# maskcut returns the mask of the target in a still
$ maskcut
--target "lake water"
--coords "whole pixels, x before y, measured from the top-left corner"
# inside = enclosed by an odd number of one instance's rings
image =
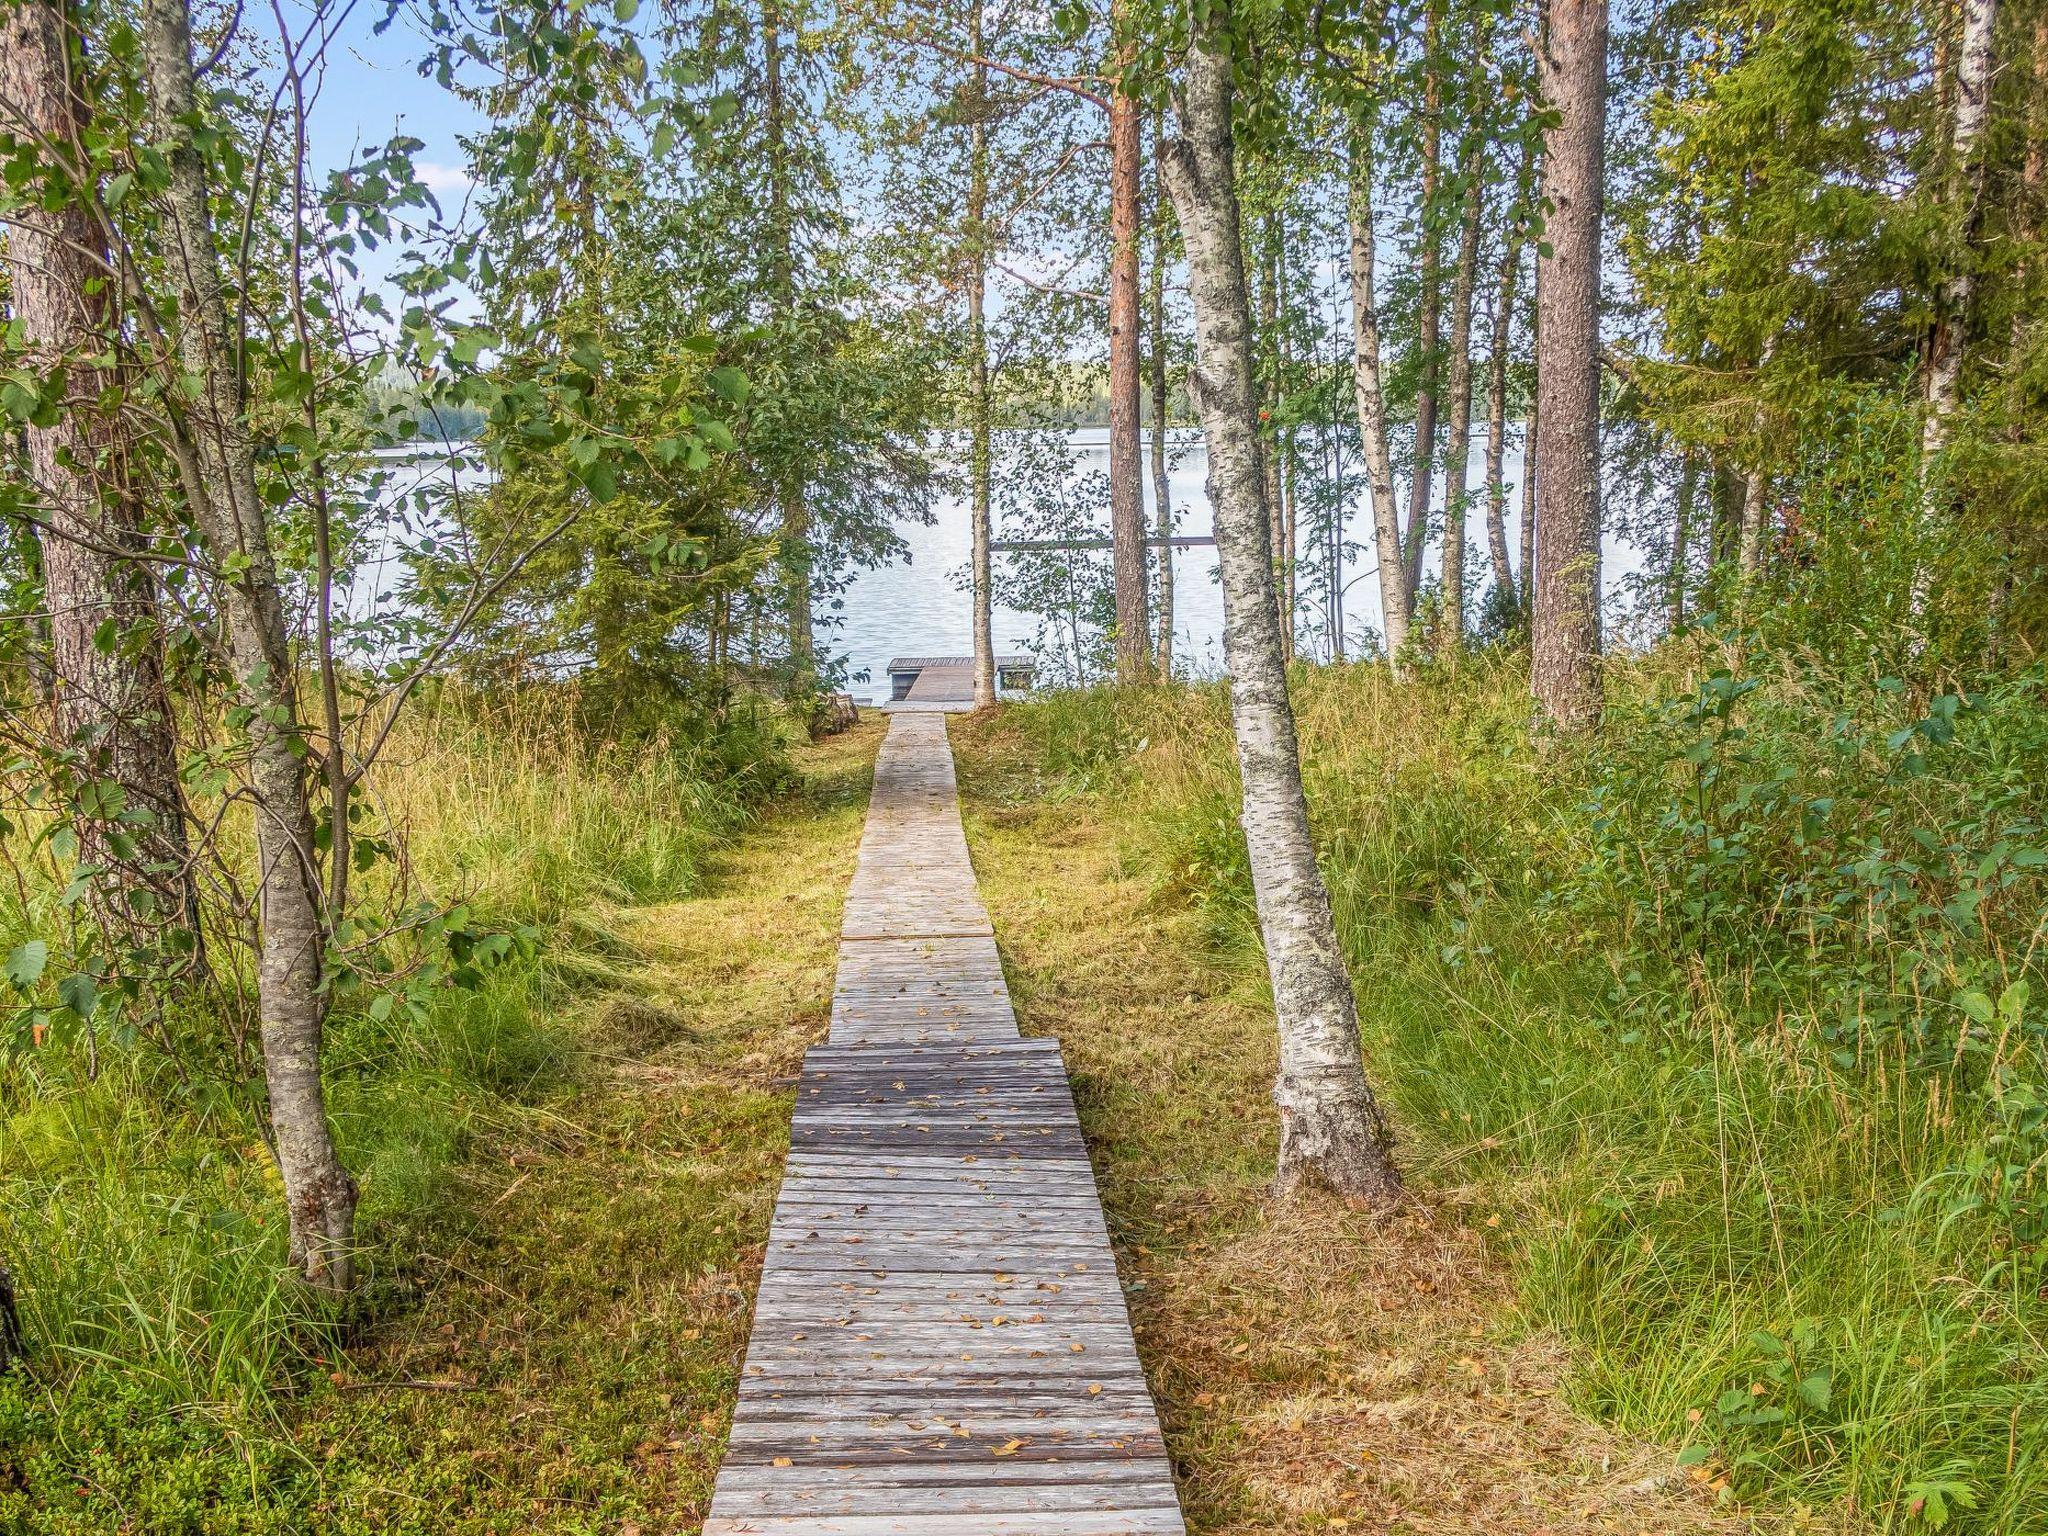
[[[962,581],[971,553],[970,513],[965,501],[953,497],[937,504],[935,524],[904,528],[909,555],[902,563],[858,574],[846,593],[836,629],[821,637],[821,645],[847,660],[855,698],[886,697],[885,663],[894,655],[971,654],[971,609]],[[1202,676],[1221,673],[1222,604],[1214,547],[1199,547],[1174,553],[1176,657],[1180,664]],[[1366,492],[1361,476],[1351,475],[1353,503],[1346,517],[1346,541],[1355,547],[1345,570],[1346,633],[1352,653],[1380,630],[1381,616],[1369,509],[1359,502]],[[1198,429],[1169,432],[1170,484],[1181,535],[1211,535],[1213,526],[1205,491],[1206,455]],[[1108,472],[1108,429],[1083,427],[1068,435],[1077,472]],[[1039,625],[1033,615],[997,608],[993,634],[998,652],[1025,651]],[[1310,608],[1300,621],[1320,631],[1320,568],[1298,570],[1298,594]],[[1473,506],[1467,540],[1468,558],[1485,553],[1483,509]],[[1155,500],[1148,468],[1145,487],[1147,531],[1154,526]],[[1519,484],[1520,455],[1508,453],[1505,478]],[[1483,444],[1475,441],[1473,484],[1482,476]],[[1106,537],[1109,525],[1105,506],[1096,533]],[[1511,521],[1520,497],[1510,494]]]
[[[950,496],[937,501],[933,523],[903,526],[907,552],[903,559],[855,575],[834,611],[821,603],[820,651],[845,661],[856,699],[887,696],[886,663],[896,655],[970,655],[971,604],[964,582],[972,538],[965,500]],[[1221,673],[1222,604],[1213,546],[1174,552],[1176,657],[1182,667],[1204,677]],[[1360,502],[1365,486],[1353,475],[1352,506],[1347,514],[1346,631],[1352,654],[1379,629],[1381,618],[1369,512]],[[1213,530],[1205,491],[1206,455],[1198,430],[1186,429],[1169,433],[1170,484],[1181,535],[1208,536]],[[1323,655],[1321,606],[1322,578],[1319,566],[1299,571],[1304,649]],[[1107,429],[1086,427],[1069,433],[1068,444],[1076,474],[1107,473]],[[1027,652],[1039,626],[1035,616],[998,606],[993,622],[998,652]],[[348,606],[357,613],[393,596],[395,572],[374,557],[359,578]],[[1632,552],[1611,539],[1602,574],[1609,591],[1637,562]],[[415,464],[400,479],[407,490],[423,481],[447,483],[447,465]],[[1485,545],[1482,508],[1472,506],[1467,552],[1483,560]],[[1147,529],[1154,527],[1153,489],[1148,469],[1145,486]],[[1520,456],[1510,452],[1505,471],[1511,485],[1519,483]],[[1510,545],[1520,494],[1510,493]],[[1107,507],[1097,519],[1096,533],[1107,536]],[[1477,479],[1481,454],[1475,444],[1473,475]],[[1012,535],[998,523],[997,539]],[[1008,446],[999,432],[998,454]]]

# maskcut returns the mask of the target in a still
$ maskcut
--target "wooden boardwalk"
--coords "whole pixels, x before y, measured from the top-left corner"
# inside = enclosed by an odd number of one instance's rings
[[[1094,1182],[1057,1043],[1020,1038],[962,832],[943,715],[896,713],[880,757],[858,869],[847,899],[829,1042],[808,1052],[799,1084],[789,1161],[775,1213],[728,1452],[715,1487],[706,1536],[1155,1536],[1184,1530],[1157,1417],[1139,1364]]]

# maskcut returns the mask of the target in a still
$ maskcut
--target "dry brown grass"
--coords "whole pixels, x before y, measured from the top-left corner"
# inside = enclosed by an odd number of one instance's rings
[[[1560,1397],[1567,1363],[1555,1341],[1517,1325],[1502,1229],[1517,1218],[1498,1198],[1450,1185],[1423,1189],[1400,1217],[1383,1225],[1324,1198],[1274,1208],[1264,1191],[1275,1144],[1269,1093],[1274,1049],[1262,978],[1216,969],[1197,913],[1151,895],[1121,869],[1110,826],[1084,799],[1045,800],[999,718],[955,723],[970,841],[1025,1031],[1061,1039],[1094,1156],[1147,1370],[1163,1415],[1191,1526],[1196,1532],[1289,1533],[1349,1528],[1440,1533],[1708,1533],[1749,1528],[1701,1481],[1674,1468],[1671,1450],[1625,1442],[1574,1413]]]

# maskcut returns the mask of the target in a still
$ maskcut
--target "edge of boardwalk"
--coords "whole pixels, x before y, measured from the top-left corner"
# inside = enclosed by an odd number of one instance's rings
[[[1184,1527],[1154,1405],[1139,1362],[1096,1187],[1057,1042],[1019,1037],[991,927],[968,857],[943,714],[898,712],[881,750],[857,870],[847,896],[829,1040],[806,1054],[792,1120],[791,1149],[769,1239],[730,1442],[715,1488],[705,1536],[1181,1536]]]

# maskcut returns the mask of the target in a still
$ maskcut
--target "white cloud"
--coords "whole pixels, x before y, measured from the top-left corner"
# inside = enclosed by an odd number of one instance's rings
[[[443,195],[465,192],[474,186],[474,180],[466,166],[450,166],[430,161],[420,161],[415,164],[415,172],[421,182],[432,192]]]

